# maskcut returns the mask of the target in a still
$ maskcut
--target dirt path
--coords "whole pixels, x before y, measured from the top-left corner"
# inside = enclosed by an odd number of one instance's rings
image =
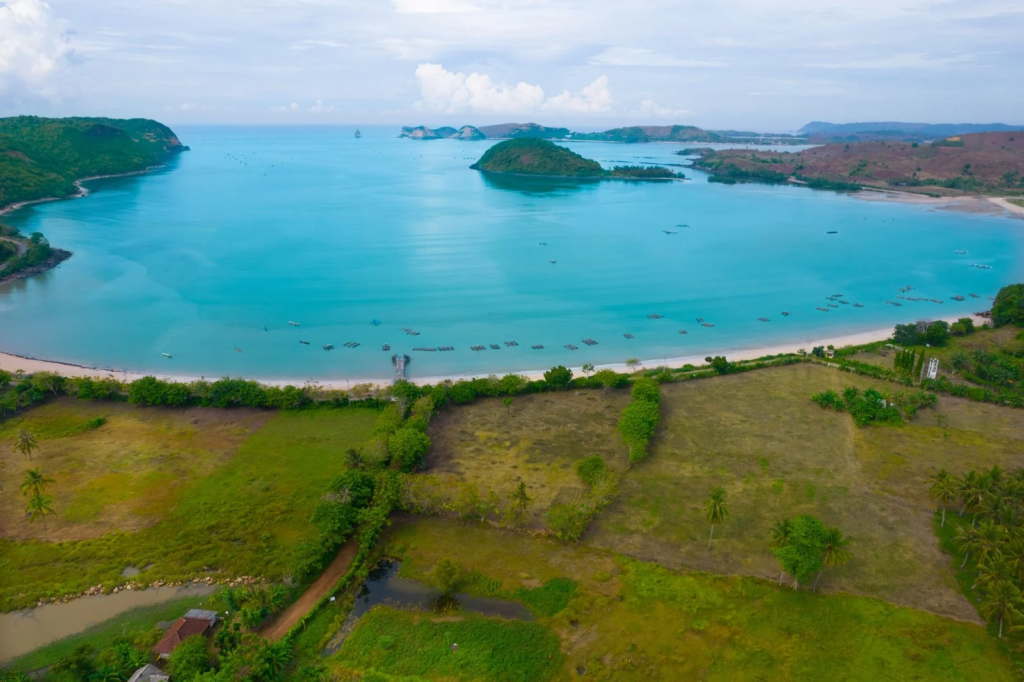
[[[348,541],[339,551],[328,567],[300,598],[284,611],[274,620],[263,627],[260,633],[263,637],[272,641],[280,640],[304,616],[314,607],[317,602],[328,594],[341,577],[345,575],[358,549],[358,543],[353,539]]]

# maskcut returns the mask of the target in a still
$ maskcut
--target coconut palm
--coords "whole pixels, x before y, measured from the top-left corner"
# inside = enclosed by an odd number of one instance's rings
[[[1002,582],[993,585],[991,590],[987,593],[979,606],[979,611],[987,618],[996,619],[998,623],[998,637],[1002,639],[1003,626],[1006,621],[1012,622],[1021,618],[1022,604],[1020,590],[1010,582]]]
[[[20,429],[14,441],[13,448],[23,454],[28,456],[29,461],[32,461],[32,451],[37,447],[37,441],[34,435],[25,429]]]
[[[998,551],[989,555],[986,561],[980,565],[974,584],[972,585],[972,589],[982,588],[988,591],[995,585],[1001,582],[1009,582],[1013,574],[1013,568],[1011,560]]]
[[[54,511],[51,506],[53,498],[49,495],[35,495],[29,501],[27,512],[29,516],[29,521],[33,522],[37,520],[42,520],[45,531],[47,527],[45,520],[46,516],[54,514]]]
[[[711,523],[711,529],[709,537],[709,550],[711,549],[714,529],[714,525],[723,521],[728,515],[728,510],[726,504],[726,494],[723,488],[719,487],[710,491],[709,496],[705,504],[705,512],[707,520]]]
[[[287,640],[267,645],[264,660],[270,674],[271,679],[280,679],[291,660],[292,656],[288,641]]]
[[[976,560],[979,565],[983,564],[991,553],[997,552],[1006,537],[1006,529],[986,519],[978,527],[978,536],[976,554]]]
[[[823,550],[822,559],[823,567],[816,578],[812,590],[816,591],[818,583],[825,568],[843,565],[849,561],[850,553],[845,549],[849,545],[849,541],[844,535],[840,529],[832,527],[826,529],[823,538]]]
[[[54,483],[55,481],[41,474],[40,469],[31,469],[26,472],[25,478],[18,488],[23,495],[31,494],[35,497],[42,495],[48,485]]]
[[[775,522],[769,529],[770,541],[770,547],[775,548],[779,548],[785,546],[789,540],[793,527],[791,519],[785,518]],[[785,574],[784,568],[780,573],[779,585],[781,585]]]
[[[946,512],[946,508],[949,503],[957,498],[958,494],[958,484],[955,478],[953,477],[943,468],[933,474],[930,478],[932,482],[930,491],[932,496],[942,508],[942,519],[939,527],[944,527]]]
[[[366,469],[366,460],[365,456],[361,450],[354,448],[349,448],[346,453],[345,457],[347,468],[355,470]]]
[[[962,553],[964,551],[964,558],[960,568],[963,569],[967,562],[972,552],[976,550],[978,543],[978,530],[973,526],[961,525],[957,527],[954,537],[954,542]]]
[[[964,512],[972,508],[974,504],[980,502],[981,489],[980,484],[980,478],[976,471],[971,470],[961,478],[959,488],[959,497],[961,504],[960,516],[963,516]]]

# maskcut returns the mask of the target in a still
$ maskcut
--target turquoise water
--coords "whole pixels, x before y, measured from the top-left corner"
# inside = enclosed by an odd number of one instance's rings
[[[76,253],[56,271],[0,288],[0,350],[92,366],[172,374],[304,380],[390,376],[391,363],[381,344],[412,355],[411,376],[525,371],[560,364],[607,363],[705,354],[875,329],[921,318],[953,316],[988,308],[987,298],[1024,274],[1024,224],[1020,220],[869,201],[795,187],[708,184],[704,175],[687,170],[693,182],[557,184],[509,179],[497,183],[467,168],[492,142],[398,140],[393,128],[371,128],[357,141],[349,128],[184,127],[176,131],[191,149],[166,168],[145,176],[91,182],[88,198],[32,206],[4,218],[24,231],[43,231],[53,244]],[[680,162],[675,145],[569,144],[603,163]],[[902,308],[886,305],[905,286],[915,287],[905,295],[941,299],[943,304],[902,301]],[[824,313],[815,310],[836,292],[850,303]],[[453,352],[419,352],[414,347],[454,346]]]

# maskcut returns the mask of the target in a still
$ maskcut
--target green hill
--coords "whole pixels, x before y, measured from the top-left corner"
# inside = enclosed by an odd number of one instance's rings
[[[545,140],[534,138],[518,138],[501,142],[488,149],[471,168],[487,172],[513,174],[592,178],[608,176],[608,172],[602,168],[598,162],[585,158],[566,148]]]
[[[76,192],[75,180],[89,176],[119,174],[142,170],[164,162],[174,154],[185,149],[170,128],[153,120],[143,119],[76,118],[53,119],[26,116],[0,118],[0,207],[18,202],[45,198],[70,196]]]

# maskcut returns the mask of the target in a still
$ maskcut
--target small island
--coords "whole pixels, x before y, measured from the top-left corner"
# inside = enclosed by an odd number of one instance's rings
[[[588,159],[566,148],[548,141],[535,138],[518,138],[500,142],[489,149],[470,168],[487,173],[558,178],[588,179],[671,180],[684,179],[684,175],[665,168],[654,166],[622,166],[607,170],[594,160]]]

